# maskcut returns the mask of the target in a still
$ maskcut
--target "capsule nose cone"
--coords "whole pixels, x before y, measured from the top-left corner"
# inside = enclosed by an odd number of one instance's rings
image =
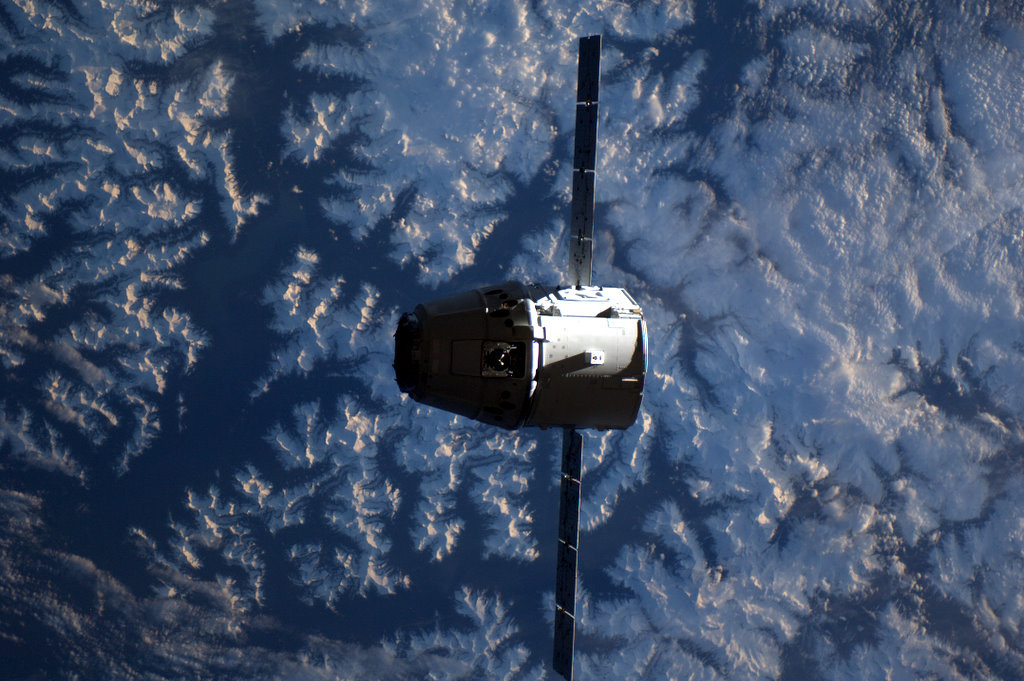
[[[395,334],[395,357],[393,365],[396,377],[396,381],[401,391],[407,393],[411,392],[416,388],[419,372],[420,345],[422,337],[422,330],[418,317],[413,313],[406,313],[400,318]]]

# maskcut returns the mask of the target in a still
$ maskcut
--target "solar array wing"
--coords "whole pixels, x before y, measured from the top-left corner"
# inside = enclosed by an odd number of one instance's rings
[[[571,209],[569,283],[573,286],[590,286],[592,277],[592,270],[597,138],[601,35],[579,38],[579,51]]]
[[[582,450],[582,435],[574,429],[565,427],[563,435],[561,478],[561,489],[558,526],[558,544],[555,591],[555,609],[553,651],[553,669],[568,681],[572,681],[575,623],[575,598],[578,552],[578,528],[581,492]]]
[[[569,276],[571,286],[591,286],[594,221],[594,204],[601,35],[580,38],[577,80],[577,98],[573,166]],[[576,584],[578,556],[578,532],[581,490],[582,456],[582,435],[573,428],[565,427],[563,437],[555,594],[555,608],[553,646],[553,669],[568,681],[572,681],[574,652]]]

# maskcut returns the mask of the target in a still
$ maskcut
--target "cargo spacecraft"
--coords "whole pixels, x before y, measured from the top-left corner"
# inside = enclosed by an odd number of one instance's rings
[[[507,429],[530,426],[563,428],[555,603],[553,668],[568,681],[572,680],[582,461],[582,428],[625,429],[633,424],[640,408],[647,365],[647,330],[641,307],[625,289],[592,284],[592,272],[601,35],[579,38],[569,257],[562,286],[510,281],[417,305],[414,311],[401,316],[395,335],[395,370],[398,387],[418,402]]]

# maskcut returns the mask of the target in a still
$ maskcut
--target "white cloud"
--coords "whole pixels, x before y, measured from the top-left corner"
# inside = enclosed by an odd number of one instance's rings
[[[580,601],[579,675],[615,678],[777,678],[794,648],[840,678],[946,676],[1019,666],[1021,539],[1018,454],[1021,438],[1021,168],[1020,36],[995,6],[987,17],[945,6],[894,14],[871,3],[763,2],[749,29],[779,37],[739,70],[738,89],[719,120],[696,122],[699,89],[734,85],[710,80],[723,55],[661,38],[695,21],[690,3],[484,4],[467,11],[448,2],[256,4],[268,40],[321,28],[295,67],[359,80],[356,92],[314,95],[284,116],[285,153],[322,175],[327,152],[351,153],[363,170],[337,169],[317,200],[330,220],[346,224],[357,241],[393,218],[391,258],[412,265],[423,284],[436,286],[471,265],[518,193],[551,160],[553,136],[570,134],[575,33],[605,32],[605,100],[598,187],[609,220],[598,262],[604,280],[625,280],[644,304],[651,330],[651,366],[641,420],[633,430],[587,438],[584,517],[594,535],[621,518],[635,530],[612,559],[587,550]],[[444,567],[457,564],[466,529],[482,524],[484,556],[530,570],[543,550],[534,522],[537,469],[552,470],[536,432],[509,435],[410,403],[391,384],[390,336],[397,316],[384,282],[325,276],[320,254],[304,247],[264,291],[280,343],[252,400],[276,399],[281,376],[308,376],[333,364],[360,367],[334,409],[302,396],[288,419],[265,426],[271,458],[232,469],[204,491],[183,492],[161,550],[140,528],[135,535],[161,588],[140,598],[84,557],[41,548],[42,499],[4,492],[3,583],[43,585],[14,595],[18,606],[64,635],[72,663],[143,674],[111,656],[102,613],[72,605],[60,582],[69,573],[102,596],[107,612],[176,676],[196,676],[216,665],[263,678],[362,678],[383,667],[395,678],[550,678],[545,651],[527,650],[505,586],[490,594],[468,587],[455,593],[456,622],[415,628],[367,648],[309,637],[300,656],[255,649],[244,638],[266,624],[269,572],[281,561],[307,604],[340,609],[356,594],[382,599],[432,588],[395,560],[399,544]],[[209,10],[163,10],[144,3],[84,3],[80,19],[23,0],[17,21],[31,36],[15,49],[34,53],[51,44],[68,76],[34,79],[54,100],[28,105],[0,102],[0,120],[80,125],[81,135],[52,138],[19,128],[1,161],[35,178],[11,191],[0,241],[4,256],[28,252],[66,216],[78,246],[24,279],[0,281],[0,357],[10,373],[41,357],[58,360],[30,388],[49,410],[34,412],[11,399],[0,410],[0,437],[13,462],[87,479],[66,431],[104,442],[117,425],[127,436],[119,471],[162,433],[160,408],[172,377],[197,365],[207,341],[185,309],[161,304],[161,292],[183,286],[175,272],[210,241],[196,223],[204,211],[195,183],[210,181],[234,233],[267,199],[244,193],[231,151],[229,95],[236,86],[225,64],[211,64],[193,81],[167,84],[129,75],[126,58],[169,64],[214,30]],[[513,272],[549,280],[565,258],[558,223],[531,233],[509,257]],[[652,478],[667,471],[688,497],[648,498]],[[61,322],[72,301],[94,289],[97,314]],[[562,160],[554,171],[552,200],[565,201],[569,177]],[[826,23],[775,21],[802,7]],[[864,639],[844,640],[846,622],[865,628]],[[190,180],[154,179],[173,165]],[[613,594],[596,587],[602,573],[613,581]]]
[[[439,629],[399,638],[399,644],[413,660],[439,650],[445,650],[453,664],[433,667],[432,673],[438,680],[453,681],[483,676],[496,679],[538,679],[541,671],[535,667],[527,667],[528,651],[513,639],[519,628],[509,619],[505,604],[500,597],[465,588],[455,594],[457,613],[470,620],[472,628],[467,632]]]
[[[445,2],[394,6],[350,5],[335,13],[315,1],[283,9],[262,2],[260,11],[271,36],[300,31],[310,22],[341,23],[340,16],[349,16],[347,23],[366,32],[356,43],[313,44],[299,60],[304,67],[367,82],[345,98],[346,111],[324,116],[314,101],[314,121],[288,120],[286,133],[297,149],[315,145],[302,158],[317,157],[319,146],[343,130],[359,133],[364,141],[352,148],[360,165],[372,168],[369,172],[338,171],[333,178],[339,193],[323,202],[326,215],[347,225],[358,239],[364,237],[372,226],[393,213],[396,197],[411,191],[413,198],[392,231],[393,259],[416,267],[424,284],[436,285],[473,263],[475,250],[507,214],[500,205],[514,194],[517,184],[530,180],[549,157],[555,132],[572,126],[572,105],[567,99],[558,110],[546,107],[552,92],[570,92],[575,62],[574,44],[555,50],[541,36],[549,32],[570,34],[607,26],[632,39],[648,39],[691,21],[688,3],[669,3],[632,9],[617,3],[599,3],[571,15],[545,9],[539,18],[523,3],[489,3],[467,10]],[[474,31],[455,30],[472,23]]]
[[[252,394],[253,398],[267,391],[272,383],[283,376],[294,374],[306,375],[318,365],[328,361],[348,363],[358,362],[362,369],[360,374],[371,379],[371,395],[378,399],[392,385],[389,376],[392,359],[390,337],[397,319],[395,310],[382,310],[379,304],[380,293],[374,285],[363,283],[357,288],[350,287],[342,277],[322,281],[318,276],[320,256],[301,246],[284,274],[264,290],[263,300],[273,311],[271,327],[287,340],[283,347],[275,351],[269,373],[260,379]]]

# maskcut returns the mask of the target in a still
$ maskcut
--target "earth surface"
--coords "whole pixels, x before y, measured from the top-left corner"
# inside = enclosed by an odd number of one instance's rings
[[[1018,0],[672,2],[241,0],[12,0],[0,5],[0,662],[3,679],[550,679],[559,432],[506,432],[417,405],[399,393],[391,367],[396,320],[419,301],[512,279],[558,284],[565,276],[577,36],[603,34],[595,282],[627,288],[643,305],[650,332],[650,363],[641,415],[630,430],[585,435],[576,668],[578,679],[1022,679],[1024,674],[1024,7]]]

